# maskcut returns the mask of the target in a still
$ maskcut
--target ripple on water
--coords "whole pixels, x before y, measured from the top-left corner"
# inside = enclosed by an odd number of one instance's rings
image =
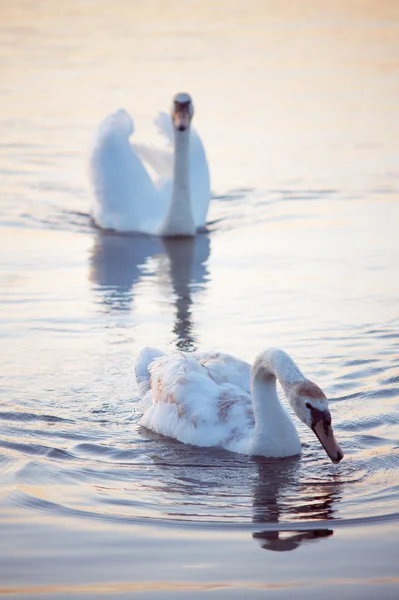
[[[359,449],[352,459],[335,467],[326,460],[316,442],[305,445],[303,458],[279,460],[255,459],[215,449],[197,449],[149,433],[149,440],[133,441],[131,449],[118,448],[115,439],[115,447],[92,443],[73,445],[67,451],[38,444],[2,444],[4,450],[20,454],[14,476],[19,485],[19,492],[11,485],[5,504],[27,510],[33,509],[61,516],[69,515],[128,524],[152,523],[163,526],[177,525],[187,527],[242,527],[250,529],[261,524],[263,530],[307,531],[329,529],[344,525],[363,524],[395,520],[394,501],[397,497],[396,472],[399,465],[398,455],[387,449],[387,441],[381,437],[358,434],[354,440]],[[8,455],[9,468],[13,458]],[[27,455],[36,457],[28,461]],[[370,484],[375,491],[370,494]]]
[[[53,459],[62,460],[68,460],[72,458],[72,454],[65,450],[41,444],[25,443],[19,442],[14,442],[2,440],[0,443],[0,447],[8,450],[12,450],[18,453],[21,453],[25,455],[39,455],[46,456]]]
[[[70,515],[107,522],[127,524],[147,523],[163,527],[242,528],[257,532],[258,543],[272,547],[294,546],[302,539],[316,539],[338,527],[397,521],[399,451],[397,445],[399,418],[397,375],[388,371],[393,366],[383,353],[375,359],[362,358],[344,361],[332,352],[330,357],[315,366],[330,383],[334,429],[346,456],[340,465],[331,464],[311,431],[298,424],[304,451],[301,458],[278,460],[257,459],[234,454],[218,449],[194,448],[163,437],[139,427],[140,410],[137,403],[127,397],[120,401],[90,395],[88,402],[79,401],[79,407],[62,405],[62,416],[52,414],[55,404],[51,402],[43,412],[35,412],[33,400],[24,410],[7,410],[6,405],[0,413],[3,429],[0,459],[6,473],[1,502],[15,508],[62,516]],[[278,531],[298,532],[288,540],[270,533]],[[78,396],[84,398],[86,387],[81,387]],[[115,345],[115,353],[123,352]]]
[[[70,419],[67,419],[52,415],[19,411],[0,411],[0,420],[11,421],[42,421],[46,423],[74,423],[74,421]]]

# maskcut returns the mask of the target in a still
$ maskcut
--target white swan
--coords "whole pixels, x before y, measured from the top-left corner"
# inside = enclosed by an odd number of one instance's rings
[[[89,173],[93,195],[91,214],[96,224],[102,228],[125,232],[130,231],[163,236],[194,236],[197,229],[205,226],[210,197],[210,185],[208,164],[202,142],[198,135],[190,126],[193,113],[193,105],[189,94],[180,93],[173,98],[172,119],[162,112],[156,121],[159,131],[169,143],[169,149],[161,150],[140,144],[131,145],[128,140],[133,131],[133,122],[124,109],[108,116],[100,125],[95,135],[89,158]],[[158,175],[157,185],[153,183],[144,163],[150,166]]]
[[[296,429],[285,408],[278,399],[276,388],[276,377],[280,383],[296,415],[313,430],[332,461],[337,463],[345,456],[334,438],[327,398],[320,388],[305,377],[291,358],[282,350],[270,349],[259,354],[252,366],[227,354],[195,352],[191,354],[181,352],[165,355],[157,349],[147,348],[140,353],[136,365],[136,378],[139,385],[145,411],[139,423],[156,432],[196,446],[219,446],[231,451],[244,454],[271,457],[283,457],[301,454],[301,445]]]

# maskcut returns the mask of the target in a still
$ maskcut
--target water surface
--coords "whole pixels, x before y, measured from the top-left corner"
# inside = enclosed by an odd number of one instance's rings
[[[17,598],[216,597],[397,598],[399,585],[397,565],[399,505],[399,319],[398,315],[399,129],[399,12],[395,2],[299,3],[176,0],[141,3],[124,1],[16,2],[0,5],[0,117],[1,286],[0,333],[2,340],[1,398],[0,595]],[[144,344],[167,349],[218,348],[250,361],[267,345],[283,347],[329,396],[336,435],[346,454],[343,463],[332,465],[311,433],[296,421],[303,445],[302,457],[277,461],[240,456],[216,449],[197,449],[159,436],[139,427],[140,409],[132,367]],[[204,142],[211,170],[213,195],[208,230],[193,240],[167,240],[97,231],[90,220],[85,156],[93,130],[105,114],[123,106],[135,119],[138,139],[152,139],[152,121],[158,110],[167,110],[173,93],[188,89],[196,107],[195,124]]]

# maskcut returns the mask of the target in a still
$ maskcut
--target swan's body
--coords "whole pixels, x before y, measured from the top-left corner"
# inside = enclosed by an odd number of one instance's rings
[[[209,170],[203,145],[197,133],[190,126],[193,109],[190,97],[186,94],[178,94],[174,99],[172,118],[161,112],[156,122],[159,131],[167,141],[168,147],[162,150],[140,144],[130,145],[129,138],[134,129],[132,118],[122,109],[108,116],[100,125],[95,135],[89,159],[90,177],[93,194],[91,211],[93,219],[100,228],[121,231],[131,231],[154,235],[171,236],[181,235],[188,236],[195,235],[196,230],[204,227],[210,199],[210,189]],[[158,178],[154,184],[144,164],[153,169]]]
[[[278,398],[276,388],[276,377],[280,383],[294,411],[301,420],[311,427],[323,445],[333,462],[338,462],[344,456],[333,436],[327,400],[321,389],[305,378],[293,360],[283,350],[271,349],[260,354],[252,366],[227,354],[195,352],[191,354],[179,352],[168,356],[155,349],[147,348],[141,352],[136,365],[136,377],[139,385],[145,411],[140,423],[147,428],[185,443],[201,446],[219,446],[234,452],[271,457],[281,457],[297,455],[301,452],[301,444],[295,427],[286,409]]]

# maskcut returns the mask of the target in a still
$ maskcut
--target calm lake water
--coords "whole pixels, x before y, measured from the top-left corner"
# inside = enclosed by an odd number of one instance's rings
[[[399,594],[399,319],[398,308],[399,278],[399,4],[394,1],[321,1],[136,0],[0,0],[0,215],[1,281],[0,596],[16,598],[307,598],[397,598]],[[250,361],[263,349],[274,344],[289,352],[307,375],[329,394],[336,435],[346,458],[334,467],[311,434],[296,420],[303,445],[303,457],[279,461],[255,459],[218,450],[193,448],[139,428],[138,390],[133,375],[134,359],[145,344],[167,349],[220,349]],[[193,241],[117,235],[95,230],[90,221],[86,156],[92,134],[102,117],[123,106],[135,119],[138,140],[152,139],[152,120],[159,110],[168,110],[174,92],[189,90],[196,108],[194,124],[203,139],[210,165],[213,191],[208,230]]]

